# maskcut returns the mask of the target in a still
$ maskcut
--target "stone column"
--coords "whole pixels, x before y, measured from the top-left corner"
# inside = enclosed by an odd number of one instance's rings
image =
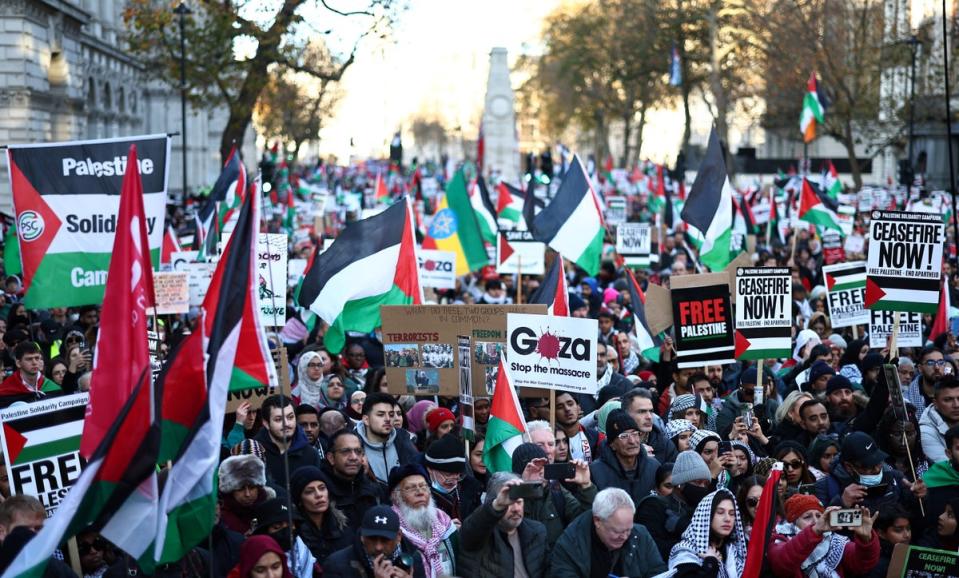
[[[484,173],[488,176],[498,175],[500,179],[515,185],[520,185],[520,154],[516,130],[515,100],[510,81],[506,48],[496,47],[490,53],[490,65],[482,124],[484,143]]]

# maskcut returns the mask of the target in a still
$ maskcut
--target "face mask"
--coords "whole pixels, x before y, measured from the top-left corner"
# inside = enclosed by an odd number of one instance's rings
[[[878,485],[882,482],[883,474],[881,470],[878,474],[870,475],[863,474],[859,474],[860,484],[866,487],[873,487]]]
[[[441,494],[445,495],[449,494],[451,490],[448,490],[436,481],[435,480],[431,482],[432,488]]]
[[[291,533],[288,528],[284,528],[274,533],[267,534],[274,539],[283,551],[289,551],[291,548]]]
[[[693,507],[697,506],[702,499],[712,491],[709,487],[702,487],[691,484],[686,484],[682,489],[682,494],[689,505]]]

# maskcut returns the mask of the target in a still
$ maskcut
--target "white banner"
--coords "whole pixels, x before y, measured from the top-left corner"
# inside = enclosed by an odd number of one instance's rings
[[[456,257],[455,252],[424,249],[418,251],[420,281],[423,287],[431,287],[439,289],[455,289],[455,265]]]
[[[288,243],[286,234],[268,234],[260,233],[257,240],[257,271],[258,301],[257,306],[263,327],[283,327],[286,322],[287,265],[288,254],[287,249]]]
[[[528,387],[560,390],[581,393],[595,394],[597,389],[597,375],[596,354],[598,331],[598,320],[511,313],[507,315],[507,350],[508,368],[515,387]]]
[[[496,272],[500,274],[516,274],[541,275],[545,273],[545,244],[533,240],[532,234],[528,231],[503,231],[498,234],[495,257],[496,261]]]

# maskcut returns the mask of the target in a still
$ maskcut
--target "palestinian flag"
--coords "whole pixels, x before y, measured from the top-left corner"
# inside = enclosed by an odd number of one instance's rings
[[[483,452],[483,461],[490,473],[505,471],[512,471],[512,454],[516,447],[523,443],[523,435],[527,430],[521,407],[507,367],[504,354],[501,352],[486,434],[486,441]]]
[[[3,256],[5,273],[8,275],[22,275],[22,266],[20,254],[20,250],[15,222],[11,222],[7,227],[4,237],[4,249]]]
[[[535,180],[531,180],[527,189],[522,192],[508,184],[506,186],[512,195],[520,194],[524,195],[523,215],[526,230],[532,230],[536,215],[545,205],[542,200],[537,199],[534,193],[536,184]]]
[[[630,293],[630,307],[633,317],[633,327],[639,347],[640,352],[645,358],[655,362],[659,362],[660,356],[660,348],[662,341],[659,336],[655,334],[650,330],[645,311],[646,300],[645,295],[635,278],[631,270],[627,269],[629,295]]]
[[[246,170],[234,145],[206,201],[196,214],[195,221],[194,247],[201,253],[201,258],[215,255],[220,235],[224,229],[224,224],[231,219],[235,210],[240,204],[246,189]]]
[[[707,150],[680,216],[697,231],[689,231],[689,236],[699,252],[700,261],[712,271],[722,271],[739,253],[741,248],[733,247],[733,188],[729,181],[722,149],[714,126],[711,133]]]
[[[830,292],[861,288],[863,290],[866,286],[866,264],[862,261],[824,267],[823,270],[827,288]],[[838,267],[843,267],[843,270],[834,270]]]
[[[781,509],[781,500],[778,489],[782,473],[782,463],[778,462],[773,465],[763,489],[757,509],[754,522],[748,543],[747,554],[742,578],[759,578],[767,562],[767,555],[768,549],[772,542],[772,535],[776,525],[778,514]]]
[[[56,398],[57,400],[76,399],[72,406],[58,411],[56,423],[52,423],[48,412],[33,411],[39,415],[30,415],[20,418],[4,420],[2,424],[3,433],[8,453],[8,464],[15,467],[41,460],[53,458],[79,449],[86,409],[86,396],[82,395],[74,398]],[[48,400],[39,403],[56,408],[58,402],[54,400]],[[31,404],[31,410],[40,410],[42,406],[38,404]]]
[[[179,240],[173,227],[168,224],[166,230],[163,240],[161,255],[161,263],[172,263],[172,253],[181,251]]]
[[[573,161],[551,203],[535,217],[532,230],[535,239],[546,243],[558,253],[570,259],[592,276],[598,274],[606,230],[602,208],[584,167],[578,156],[574,156]]]
[[[298,296],[298,304],[311,309],[330,325],[324,341],[331,353],[339,353],[344,346],[346,331],[369,333],[380,325],[380,306],[422,304],[423,298],[418,272],[412,211],[405,197],[402,202],[396,202],[380,214],[349,225],[325,252],[314,256],[313,262],[306,271]]]
[[[136,146],[131,144],[123,183],[112,254],[106,285],[99,339],[111,344],[108,355],[98,348],[94,363],[91,392],[80,445],[80,453],[87,461],[87,465],[53,516],[26,548],[22,549],[4,573],[4,577],[43,575],[46,562],[60,544],[91,524],[100,529],[103,536],[137,558],[149,544],[155,531],[157,491],[156,470],[159,430],[156,418],[158,397],[152,384],[146,329],[146,308],[153,303],[152,279],[146,228]],[[29,447],[25,444],[17,457],[22,460]],[[38,443],[31,451],[40,451]]]
[[[148,560],[140,559],[140,567],[176,562],[204,540],[212,528],[217,497],[215,475],[220,455],[220,441],[228,391],[235,381],[235,374],[240,371],[271,386],[278,384],[275,369],[256,308],[257,300],[256,248],[260,221],[258,195],[254,187],[238,214],[237,225],[219,262],[203,304],[201,330],[193,333],[178,347],[160,378],[163,390],[162,419],[164,433],[160,449],[160,462],[174,461],[160,498],[156,540]]]
[[[827,229],[833,229],[843,234],[839,219],[836,211],[837,205],[814,188],[808,179],[803,178],[799,214],[799,220],[814,224]]]
[[[816,135],[816,123],[822,124],[824,121],[824,108],[818,93],[816,76],[814,71],[808,79],[806,90],[803,99],[800,123],[800,130],[803,135],[804,142],[808,143],[815,139]]]
[[[374,186],[374,196],[376,201],[385,201],[389,196],[389,192],[386,184],[382,176],[381,172],[377,172],[377,174]]]
[[[481,236],[484,242],[489,244],[495,246],[496,242],[496,235],[498,228],[495,216],[495,211],[486,189],[485,182],[481,176],[471,189],[470,196],[470,203],[475,213]]]
[[[519,196],[514,197],[511,193],[509,188],[506,184],[501,182],[497,187],[498,195],[496,214],[498,219],[510,223],[513,228],[521,228],[525,229],[525,223],[523,217],[524,201],[523,197]]]
[[[830,159],[827,165],[823,180],[823,187],[830,198],[836,200],[838,203],[838,196],[843,190],[843,185],[839,178],[838,172]]]
[[[565,317],[570,315],[568,300],[568,290],[563,259],[560,254],[556,254],[553,262],[537,291],[530,297],[530,303],[547,305],[547,315],[563,316]]]
[[[490,264],[484,243],[484,239],[466,188],[466,182],[462,170],[454,172],[453,177],[447,185],[445,194],[439,204],[430,224],[423,242],[423,249],[435,249],[454,252],[456,256],[456,276],[462,276]]]

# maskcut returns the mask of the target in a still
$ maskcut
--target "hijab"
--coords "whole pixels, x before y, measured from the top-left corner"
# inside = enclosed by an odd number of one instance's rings
[[[727,489],[722,488],[705,496],[698,504],[689,525],[678,543],[671,549],[668,565],[671,570],[682,564],[693,563],[701,566],[703,561],[701,554],[705,554],[710,547],[711,522],[714,504],[727,499],[732,501],[735,521],[732,533],[727,539],[724,553],[725,560],[721,561],[717,578],[739,578],[743,574],[746,558],[746,544],[741,517],[734,494]]]
[[[322,385],[323,377],[317,380],[310,379],[308,375],[308,364],[315,359],[319,359],[320,355],[315,351],[309,351],[303,353],[300,357],[297,366],[298,381],[296,386],[291,393],[299,398],[301,403],[310,405],[317,408],[321,402],[321,397],[324,390]]]
[[[255,535],[248,538],[241,544],[239,562],[229,574],[229,578],[249,578],[252,570],[263,555],[268,552],[272,552],[278,555],[283,563],[283,578],[293,578],[286,561],[286,554],[272,537],[265,535]]]

